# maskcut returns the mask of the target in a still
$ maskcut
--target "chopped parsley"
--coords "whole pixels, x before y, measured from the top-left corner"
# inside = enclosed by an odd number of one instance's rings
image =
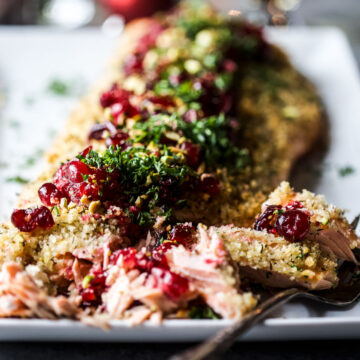
[[[148,143],[152,141],[157,144],[159,144],[167,132],[171,132],[175,131],[179,133],[179,137],[183,136],[187,139],[196,144],[200,145],[202,150],[204,159],[208,167],[212,170],[218,163],[228,165],[231,169],[236,170],[244,168],[249,162],[249,158],[247,150],[241,149],[232,143],[228,137],[229,127],[227,118],[222,113],[218,116],[213,116],[206,118],[200,119],[191,123],[186,122],[180,117],[175,114],[171,116],[165,115],[156,115],[145,122],[138,122],[134,128],[141,131],[135,138],[134,142],[140,142],[144,141]]]
[[[20,176],[15,176],[13,177],[8,178],[7,177],[6,182],[12,183],[25,184],[29,182],[30,181]]]
[[[198,177],[196,173],[184,163],[184,158],[173,153],[165,146],[156,153],[154,153],[143,147],[135,147],[125,150],[110,148],[106,150],[102,155],[90,149],[86,157],[79,155],[78,158],[86,164],[92,167],[99,168],[105,168],[109,175],[115,172],[117,175],[117,185],[129,205],[134,205],[142,211],[136,213],[128,212],[133,221],[141,225],[149,225],[153,223],[156,214],[153,214],[152,209],[160,209],[163,215],[169,217],[171,213],[171,207],[180,201],[183,205],[184,192],[189,189]],[[171,201],[163,198],[167,190]]]
[[[220,114],[219,116],[213,116],[190,123],[186,123],[185,121],[180,121],[179,127],[181,128],[186,138],[188,138],[195,143],[200,145],[204,153],[204,157],[207,164],[211,169],[217,164],[231,165],[231,167],[237,170],[243,168],[248,163],[249,159],[247,151],[236,146],[229,140],[228,133],[230,129],[228,125],[228,121],[224,115]]]
[[[59,79],[55,79],[51,81],[48,86],[48,91],[54,94],[64,96],[69,95],[70,91],[70,85],[65,82]]]
[[[351,166],[347,165],[349,166],[345,166],[338,169],[339,176],[344,177],[351,175],[355,173],[355,168]]]
[[[191,319],[220,319],[220,316],[215,313],[210,307],[206,306],[194,306],[192,307],[191,307],[189,315]]]
[[[47,91],[55,95],[64,97],[67,96],[79,95],[82,93],[83,87],[83,82],[84,81],[75,79],[66,81],[58,78],[52,79],[49,83],[47,87]]]

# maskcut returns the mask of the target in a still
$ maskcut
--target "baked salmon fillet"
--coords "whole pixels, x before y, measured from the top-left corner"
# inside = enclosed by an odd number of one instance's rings
[[[107,72],[78,106],[47,155],[44,172],[24,189],[9,222],[0,225],[0,263],[3,267],[0,284],[4,290],[3,316],[46,317],[69,317],[90,321],[88,317],[126,319],[135,325],[148,319],[159,321],[165,317],[187,317],[192,307],[209,308],[217,316],[237,320],[256,305],[256,296],[242,289],[242,268],[254,269],[250,254],[262,242],[272,244],[265,253],[269,260],[263,271],[274,265],[270,248],[280,249],[279,258],[289,252],[297,254],[293,260],[298,268],[284,265],[282,274],[290,278],[289,282],[317,289],[336,285],[336,258],[352,258],[350,249],[341,256],[330,243],[335,233],[352,248],[358,240],[343,220],[337,222],[341,232],[330,218],[320,236],[310,235],[301,244],[283,235],[252,230],[253,244],[236,253],[236,242],[247,237],[245,229],[227,231],[230,227],[205,228],[214,225],[233,224],[238,227],[251,225],[271,190],[287,177],[295,161],[310,149],[320,133],[322,122],[322,106],[314,88],[292,65],[281,50],[267,42],[261,29],[242,21],[221,16],[206,4],[182,2],[170,12],[153,18],[136,20],[127,26]],[[24,294],[18,286],[22,283],[28,290]],[[278,210],[287,204],[285,198]],[[217,231],[228,233],[223,238]],[[296,258],[302,252],[305,259]],[[10,290],[15,283],[17,291]]]

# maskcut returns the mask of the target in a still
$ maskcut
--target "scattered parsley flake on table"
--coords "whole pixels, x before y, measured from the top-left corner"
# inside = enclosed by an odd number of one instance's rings
[[[20,176],[13,176],[15,177],[10,177],[6,179],[6,182],[11,183],[25,184],[29,182],[30,181]]]
[[[351,166],[347,165],[347,166],[342,167],[338,169],[338,172],[341,177],[345,177],[353,174],[354,172],[355,174],[355,168]]]

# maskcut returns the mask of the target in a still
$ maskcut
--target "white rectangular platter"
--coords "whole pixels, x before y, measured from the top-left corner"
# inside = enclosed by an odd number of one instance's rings
[[[89,29],[73,32],[64,32],[47,29],[21,28],[0,28],[0,165],[0,210],[0,218],[8,217],[20,185],[6,182],[7,178],[19,175],[29,179],[39,171],[40,163],[29,165],[29,157],[50,146],[52,133],[60,128],[76,101],[76,96],[54,96],[45,91],[49,81],[56,78],[71,80],[81,78],[83,83],[88,84],[95,80],[115,44],[115,40],[106,37],[97,29]],[[329,201],[348,210],[347,216],[351,219],[360,211],[360,140],[360,84],[358,70],[346,38],[339,30],[331,28],[291,28],[287,29],[271,29],[267,31],[268,38],[286,49],[296,66],[315,83],[324,102],[330,121],[330,146],[324,161],[323,174],[311,190],[325,194]],[[65,320],[58,321],[2,319],[0,323],[0,341],[150,341],[195,341],[204,339],[230,322],[223,320],[176,320],[166,321],[160,326],[146,324],[140,327],[131,328],[121,321],[113,322],[110,332]],[[297,301],[286,305],[246,335],[243,340],[267,340],[360,338],[360,303],[347,310],[338,311],[308,302]],[[349,165],[356,171],[347,177],[339,177],[339,169]]]

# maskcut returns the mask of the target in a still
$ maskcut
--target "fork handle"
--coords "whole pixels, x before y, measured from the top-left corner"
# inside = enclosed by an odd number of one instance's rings
[[[280,292],[270,298],[261,304],[249,313],[243,318],[230,326],[220,331],[205,342],[181,353],[173,356],[168,360],[200,360],[217,358],[221,354],[230,348],[239,336],[244,334],[248,330],[263,318],[271,311],[295,297],[304,293],[302,291],[295,288],[291,288]]]

